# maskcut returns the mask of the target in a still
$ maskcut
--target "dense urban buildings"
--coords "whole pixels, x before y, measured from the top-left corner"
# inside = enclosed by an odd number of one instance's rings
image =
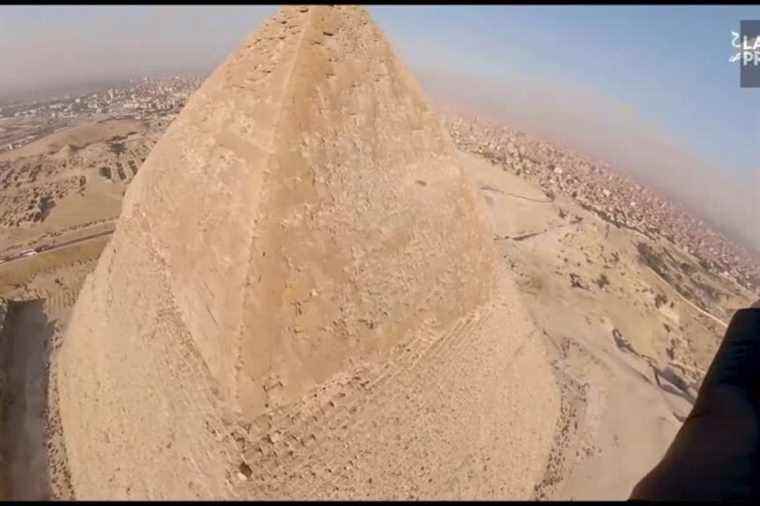
[[[604,162],[574,153],[570,150],[533,137],[502,124],[451,114],[445,121],[454,140],[461,149],[485,156],[509,171],[537,182],[549,192],[563,192],[612,223],[636,230],[643,234],[663,236],[703,261],[705,266],[735,280],[749,289],[760,286],[760,261],[758,254],[731,241],[700,218],[657,191],[639,184]],[[87,94],[0,106],[0,118],[14,118],[16,128],[0,128],[0,152],[16,149],[60,128],[78,122],[101,118],[144,120],[162,118],[168,123],[181,110],[190,94],[197,89],[205,77],[190,75],[158,79],[146,77],[134,79],[120,87],[111,87]],[[29,128],[24,129],[24,120],[29,121]]]
[[[16,149],[58,129],[79,122],[106,117],[114,119],[131,119],[144,120],[162,116],[173,116],[181,110],[187,98],[201,83],[203,77],[191,76],[174,76],[160,79],[145,77],[133,80],[120,87],[111,87],[79,96],[66,96],[46,100],[0,105],[0,121],[7,119],[15,120],[13,127],[0,127],[0,152]]]
[[[548,193],[561,192],[570,196],[583,206],[593,211],[609,222],[635,230],[649,237],[660,236],[665,237],[685,251],[698,257],[705,268],[733,279],[746,288],[755,289],[760,287],[760,255],[731,241],[700,218],[653,189],[643,186],[602,161],[593,160],[511,128],[478,118],[470,118],[459,115],[450,115],[447,121],[450,133],[461,149],[483,155],[509,171],[539,183]]]

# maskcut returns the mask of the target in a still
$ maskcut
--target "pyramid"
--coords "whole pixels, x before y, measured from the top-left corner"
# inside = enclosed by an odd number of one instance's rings
[[[58,403],[72,488],[77,498],[196,498],[309,497],[308,488],[273,471],[296,447],[308,447],[308,436],[284,440],[276,425],[325,412],[387,368],[419,359],[402,354],[438,341],[457,322],[489,301],[493,293],[495,257],[490,227],[478,196],[458,165],[453,144],[415,82],[364,9],[345,6],[287,7],[280,10],[210,75],[159,141],[128,189],[115,233],[82,289],[57,359]]]

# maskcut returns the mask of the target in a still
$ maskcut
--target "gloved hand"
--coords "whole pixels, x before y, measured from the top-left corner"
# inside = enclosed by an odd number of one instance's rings
[[[760,300],[750,308],[737,311],[732,320],[701,386],[695,405],[660,463],[635,486],[630,499],[679,500],[760,499]]]

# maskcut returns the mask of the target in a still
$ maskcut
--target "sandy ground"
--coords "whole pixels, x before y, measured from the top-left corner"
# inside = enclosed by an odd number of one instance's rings
[[[57,153],[68,145],[72,149],[80,149],[90,144],[101,142],[116,137],[125,137],[143,130],[145,126],[138,120],[107,120],[94,123],[87,123],[82,125],[66,128],[17,149],[0,154],[0,161],[18,159],[16,158],[43,155],[51,155]]]
[[[10,256],[23,249],[51,245],[73,239],[78,235],[90,234],[105,226],[111,226],[120,213],[123,195],[129,183],[136,173],[162,130],[156,123],[145,123],[132,120],[110,120],[89,123],[59,131],[17,150],[4,153],[0,160],[0,252],[0,258]],[[41,205],[46,209],[42,215],[37,215]]]
[[[550,202],[539,188],[478,157],[462,155],[468,174],[475,179],[494,217],[496,239],[520,288],[519,296],[552,351],[555,376],[562,394],[562,416],[545,482],[540,485],[537,496],[556,499],[615,500],[627,498],[634,484],[659,460],[690,408],[700,379],[724,330],[639,260],[635,245],[648,240],[630,231],[616,229],[562,197]],[[716,314],[729,314],[731,305],[750,303],[738,287],[722,286],[723,290],[734,294],[708,309]],[[673,304],[657,304],[653,300],[657,293]],[[689,372],[695,372],[693,381],[689,382]]]

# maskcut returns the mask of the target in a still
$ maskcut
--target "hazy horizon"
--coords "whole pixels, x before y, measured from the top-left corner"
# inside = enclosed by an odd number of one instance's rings
[[[754,223],[760,222],[760,208],[757,204],[760,171],[729,174],[699,159],[623,103],[594,94],[582,88],[565,87],[560,94],[555,91],[552,84],[537,80],[526,81],[521,79],[496,81],[474,80],[457,74],[420,70],[418,76],[431,99],[443,106],[452,106],[490,120],[505,123],[550,142],[568,147],[580,153],[607,162],[640,182],[664,193],[698,214],[730,238],[760,251],[760,237]]]
[[[760,250],[760,207],[760,90],[739,88],[737,67],[727,62],[732,53],[730,30],[738,30],[740,19],[760,19],[760,7],[673,6],[381,6],[368,9],[432,98],[470,108],[586,154],[600,158],[665,191],[718,224],[731,235]],[[214,68],[277,8],[271,6],[5,6],[0,7],[0,48],[5,58],[0,64],[0,98],[161,73],[207,72]]]

